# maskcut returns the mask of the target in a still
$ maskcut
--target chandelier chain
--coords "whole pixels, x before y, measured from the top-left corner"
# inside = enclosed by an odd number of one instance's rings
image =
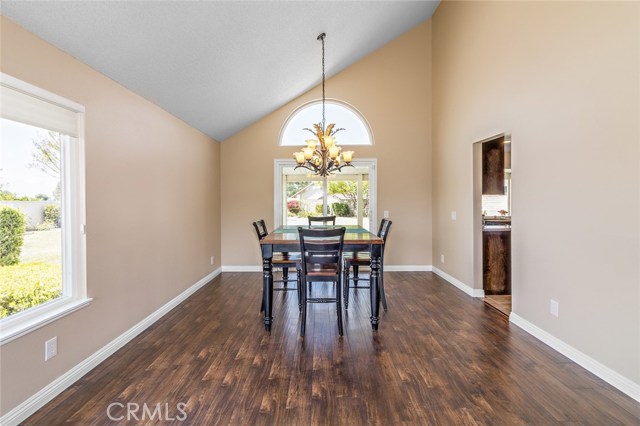
[[[319,37],[322,42],[322,126],[323,130],[326,129],[325,116],[325,38],[326,34],[322,33]]]

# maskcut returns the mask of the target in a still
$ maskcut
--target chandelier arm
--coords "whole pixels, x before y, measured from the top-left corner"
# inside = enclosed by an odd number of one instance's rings
[[[295,170],[299,168],[303,168],[313,172],[316,173],[317,173],[317,170],[313,168],[308,167],[306,164],[302,164],[304,165],[298,165],[293,169]]]

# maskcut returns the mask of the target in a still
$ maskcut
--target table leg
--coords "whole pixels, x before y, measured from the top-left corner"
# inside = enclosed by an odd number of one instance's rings
[[[370,287],[371,315],[370,319],[373,331],[378,330],[379,318],[380,290],[379,291],[380,268],[381,245],[372,245],[371,254],[371,280]]]
[[[272,259],[272,250],[271,246],[262,245],[263,257],[263,293],[264,323],[265,331],[271,332],[272,318],[273,284]]]

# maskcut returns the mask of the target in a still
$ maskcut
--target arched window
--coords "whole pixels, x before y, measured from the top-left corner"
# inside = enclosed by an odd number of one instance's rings
[[[346,129],[336,134],[337,143],[341,146],[373,145],[373,137],[371,129],[363,115],[349,104],[338,100],[325,99],[326,124],[336,123],[336,127]],[[305,104],[296,109],[285,122],[280,133],[280,146],[300,146],[305,145],[305,140],[310,138],[311,134],[303,128],[312,128],[313,123],[318,123],[322,121],[322,100],[317,100]]]

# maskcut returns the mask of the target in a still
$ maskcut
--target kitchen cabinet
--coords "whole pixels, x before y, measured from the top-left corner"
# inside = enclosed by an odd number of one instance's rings
[[[489,295],[502,294],[511,294],[511,228],[506,226],[490,226],[483,228],[483,287],[485,294]]]
[[[482,195],[505,195],[504,187],[505,173],[505,160],[504,137],[501,137],[482,144]]]

